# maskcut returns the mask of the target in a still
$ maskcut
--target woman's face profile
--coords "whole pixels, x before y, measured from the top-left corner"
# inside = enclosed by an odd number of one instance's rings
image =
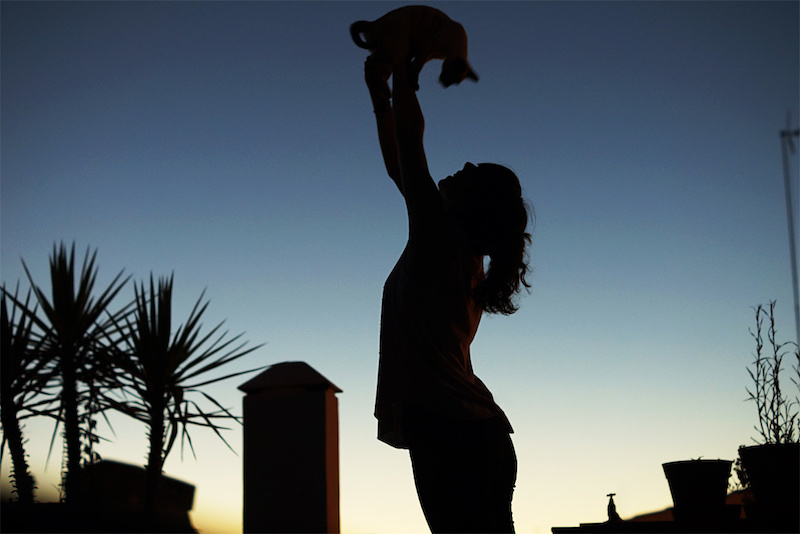
[[[478,188],[479,175],[478,166],[468,162],[464,165],[463,169],[444,179],[439,182],[439,189],[443,199],[445,207],[445,211],[454,213],[470,211],[469,209],[475,201],[474,196]]]

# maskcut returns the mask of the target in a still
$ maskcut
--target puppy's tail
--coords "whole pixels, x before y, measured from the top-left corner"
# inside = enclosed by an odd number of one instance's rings
[[[369,44],[360,36],[368,30],[370,22],[365,20],[361,20],[353,23],[350,27],[350,33],[353,40],[356,45],[362,48],[369,49]]]

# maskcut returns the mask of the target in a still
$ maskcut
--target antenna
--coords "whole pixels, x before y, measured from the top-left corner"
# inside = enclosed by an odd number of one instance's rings
[[[791,130],[791,116],[787,111],[786,128],[780,132],[784,177],[787,218],[790,250],[791,270],[793,286],[794,307],[796,338],[797,343],[800,344],[800,297],[798,294],[798,264],[794,226],[794,214],[792,202],[791,181],[790,175],[788,154],[796,152],[793,137],[800,137],[800,129]]]

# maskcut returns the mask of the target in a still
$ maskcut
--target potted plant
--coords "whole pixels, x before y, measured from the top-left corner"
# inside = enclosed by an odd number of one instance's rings
[[[780,381],[784,355],[791,354],[798,360],[794,370],[797,375],[790,380],[800,389],[800,351],[795,343],[777,341],[775,322],[775,301],[771,301],[766,308],[761,305],[755,306],[756,328],[751,333],[756,342],[755,358],[748,372],[753,382],[752,390],[748,388],[749,399],[755,403],[758,411],[758,425],[754,428],[760,433],[755,445],[739,447],[739,454],[742,467],[753,496],[753,504],[745,509],[748,517],[766,530],[800,532],[800,447],[798,427],[798,399],[789,400],[782,390]],[[765,319],[768,323],[766,331],[768,346],[766,350],[762,332]],[[795,350],[789,351],[788,346],[793,346]]]
[[[26,264],[22,263],[31,287],[24,301],[18,298],[18,291],[10,293],[4,285],[0,288],[2,296],[2,370],[0,402],[4,440],[8,439],[19,506],[3,505],[2,530],[14,530],[18,527],[33,531],[83,531],[81,520],[84,509],[92,504],[81,478],[84,469],[99,458],[92,447],[98,440],[95,417],[106,409],[98,403],[105,389],[115,387],[102,346],[114,324],[114,318],[123,316],[126,308],[112,313],[110,305],[127,281],[120,272],[99,296],[94,291],[97,275],[96,254],[87,249],[80,272],[75,261],[75,244],[70,248],[63,243],[54,247],[50,262],[50,298],[44,288],[36,284]],[[35,505],[34,479],[28,471],[21,420],[36,416],[50,417],[55,421],[51,451],[60,426],[64,424],[65,461],[60,490],[63,502],[47,504],[45,513],[40,502]],[[5,305],[10,302],[10,312]]]
[[[263,345],[246,348],[246,342],[240,342],[241,334],[226,340],[227,331],[220,333],[222,322],[206,333],[201,333],[201,319],[208,305],[201,294],[186,323],[174,328],[172,321],[172,276],[159,279],[158,285],[150,275],[149,295],[144,283],[135,288],[134,310],[119,330],[124,334],[120,342],[121,352],[117,354],[118,379],[127,393],[125,400],[118,402],[107,399],[115,409],[146,424],[148,431],[149,450],[142,478],[142,509],[146,530],[164,522],[159,518],[172,493],[183,489],[180,484],[166,483],[161,470],[177,438],[181,435],[181,450],[185,439],[194,454],[189,427],[209,427],[233,451],[220,431],[228,428],[219,425],[220,421],[242,421],[203,390],[202,387],[255,371],[262,368],[242,370],[219,376],[207,376],[222,367],[258,349]],[[197,395],[206,399],[214,408],[205,408],[194,399]],[[191,510],[191,495],[186,501]]]
[[[208,304],[199,298],[186,323],[172,329],[172,278],[160,280],[157,289],[151,275],[149,295],[144,284],[134,287],[134,300],[115,310],[110,306],[129,279],[118,274],[98,297],[94,291],[97,272],[94,254],[87,249],[82,268],[76,269],[74,243],[71,250],[63,243],[53,251],[50,263],[52,296],[48,297],[22,261],[31,288],[24,300],[0,284],[0,422],[3,446],[8,442],[12,464],[11,477],[18,500],[0,502],[0,531],[41,532],[195,532],[189,518],[195,487],[162,474],[164,463],[178,436],[194,451],[189,428],[204,427],[212,430],[233,450],[222,435],[226,421],[242,422],[205,391],[205,386],[257,370],[241,370],[214,376],[224,366],[261,347],[247,348],[239,335],[229,338],[221,323],[204,334],[200,321]],[[36,485],[26,459],[22,420],[40,415],[55,420],[51,449],[60,428],[64,424],[65,456],[60,503],[36,503]],[[149,448],[146,467],[101,459],[92,446],[103,438],[97,434],[96,417],[112,409],[146,423]]]
[[[74,242],[69,252],[65,244],[55,247],[50,259],[51,297],[47,297],[44,289],[35,283],[26,264],[22,262],[40,313],[23,305],[26,315],[40,332],[41,337],[34,352],[36,358],[40,360],[39,367],[50,371],[51,378],[60,390],[55,395],[58,402],[57,426],[63,422],[66,457],[66,469],[63,479],[66,502],[72,508],[85,498],[74,489],[81,487],[79,480],[82,466],[93,461],[92,444],[96,439],[93,416],[97,410],[97,392],[105,387],[109,377],[104,357],[98,349],[114,323],[115,315],[124,315],[125,309],[112,313],[109,306],[130,278],[122,279],[122,271],[116,275],[106,289],[97,297],[94,289],[98,271],[95,263],[97,252],[87,249],[80,272],[76,268]]]
[[[697,459],[691,460],[671,462],[663,464],[665,475],[668,481],[674,505],[673,514],[675,520],[693,525],[712,524],[719,524],[726,519],[726,495],[729,477],[733,460],[726,460]]]

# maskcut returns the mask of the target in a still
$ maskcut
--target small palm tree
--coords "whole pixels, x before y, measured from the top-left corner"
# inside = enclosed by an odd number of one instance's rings
[[[67,457],[67,467],[64,483],[68,503],[76,487],[81,465],[81,436],[79,407],[87,392],[92,390],[103,377],[96,375],[101,368],[98,362],[98,349],[106,345],[105,338],[111,335],[110,331],[125,312],[126,308],[112,314],[108,310],[111,302],[130,278],[121,279],[123,272],[119,273],[96,299],[93,294],[97,273],[95,265],[96,251],[92,254],[87,250],[76,286],[75,255],[74,242],[70,250],[63,244],[54,248],[50,261],[50,270],[52,298],[48,299],[43,290],[34,281],[24,261],[23,266],[42,314],[29,314],[38,328],[42,331],[42,342],[39,357],[57,369],[60,388],[59,421],[63,420]],[[88,388],[81,388],[80,383],[89,384]]]
[[[240,421],[236,416],[198,388],[257,370],[253,369],[207,379],[200,377],[248,354],[262,345],[245,349],[246,342],[238,343],[241,334],[224,341],[227,331],[217,335],[223,323],[219,324],[202,337],[200,320],[208,305],[202,303],[204,292],[199,298],[185,323],[173,333],[171,315],[173,277],[159,279],[157,288],[151,274],[148,294],[143,282],[139,288],[135,287],[135,308],[132,320],[128,318],[122,342],[127,345],[125,358],[120,359],[121,376],[132,398],[116,404],[117,409],[145,423],[148,428],[149,445],[144,506],[145,520],[152,522],[154,518],[157,488],[162,474],[163,465],[179,433],[183,445],[185,437],[194,455],[188,428],[192,425],[210,428],[231,448],[220,432],[223,428],[216,423],[221,419]],[[214,406],[213,410],[205,411],[189,394],[199,394]]]
[[[19,502],[23,505],[33,504],[35,481],[29,471],[25,452],[21,422],[25,417],[47,413],[52,414],[52,410],[46,409],[52,399],[41,399],[40,394],[51,380],[52,370],[43,369],[45,362],[37,357],[38,337],[33,328],[34,322],[29,312],[30,290],[24,302],[17,300],[18,288],[12,297],[3,286],[0,307],[0,417],[3,429],[3,446],[7,441],[12,462],[12,477]],[[11,314],[8,310],[7,299],[11,305]]]

